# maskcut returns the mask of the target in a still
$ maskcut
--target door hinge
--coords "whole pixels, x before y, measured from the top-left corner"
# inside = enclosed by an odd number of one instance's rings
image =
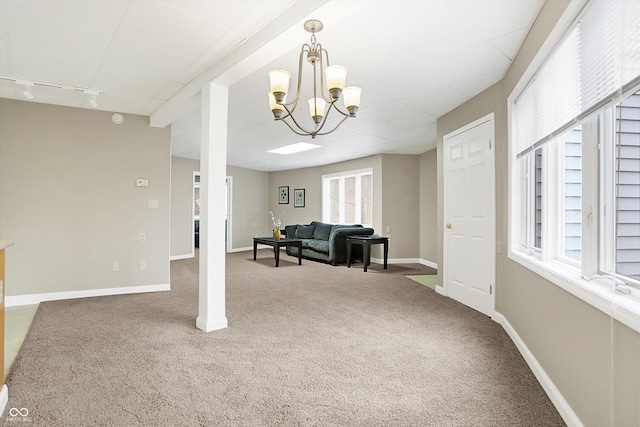
[[[490,294],[492,294],[492,284],[490,284]]]
[[[489,140],[489,148],[491,151],[492,147],[492,140]]]

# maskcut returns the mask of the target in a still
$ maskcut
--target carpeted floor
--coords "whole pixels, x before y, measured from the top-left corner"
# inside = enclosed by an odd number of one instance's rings
[[[492,320],[405,277],[424,274],[426,266],[390,264],[388,271],[375,264],[365,274],[357,263],[352,269],[304,260],[300,267],[294,258],[283,256],[280,267],[275,269],[271,249],[261,250],[256,262],[249,251],[227,255],[227,315],[230,327],[207,334],[195,328],[198,294],[196,259],[171,262],[172,292],[103,297],[42,303],[8,378],[9,396],[8,408],[27,408],[31,426],[330,426],[560,426],[564,423],[504,330]],[[22,416],[10,417],[6,410],[0,422],[5,426],[16,426]]]

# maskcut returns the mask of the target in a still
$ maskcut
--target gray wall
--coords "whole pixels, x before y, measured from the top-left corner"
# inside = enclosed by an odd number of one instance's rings
[[[169,284],[169,211],[170,129],[149,128],[148,117],[127,115],[123,125],[114,125],[111,120],[111,113],[41,104],[31,102],[0,99],[0,235],[15,240],[15,244],[7,254],[7,296],[121,287]],[[147,179],[150,187],[136,187],[136,179]],[[149,209],[148,199],[158,200],[158,209]],[[114,260],[120,263],[120,272],[112,272]],[[147,269],[143,272],[139,267],[139,261],[146,261]],[[140,233],[146,233],[147,243],[140,243]]]
[[[433,149],[425,153],[420,156],[420,176],[419,181],[420,201],[419,215],[420,233],[420,258],[437,265],[438,254],[437,227],[437,150]]]
[[[271,231],[268,202],[268,191],[269,173],[235,167],[227,165],[227,176],[232,177],[232,224],[232,241],[231,250],[247,249],[252,247],[252,237],[271,236]]]
[[[171,163],[171,258],[178,258],[193,257],[194,253],[193,204],[193,172],[198,172],[200,169],[200,161],[172,156]]]
[[[505,316],[580,419],[586,426],[637,426],[640,422],[640,335],[615,321],[608,315],[566,292],[536,274],[507,258],[506,250],[496,256],[496,310]],[[563,12],[569,1],[555,0],[546,3],[505,79],[438,120],[438,264],[442,265],[443,196],[442,153],[443,136],[494,111],[496,122],[496,240],[506,248],[507,236],[507,97]],[[443,280],[439,272],[439,284]]]

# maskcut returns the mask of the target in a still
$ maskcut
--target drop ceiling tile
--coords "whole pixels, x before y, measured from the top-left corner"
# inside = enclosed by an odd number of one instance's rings
[[[178,7],[173,7],[166,3],[153,0],[139,0],[132,3],[122,23],[119,33],[119,37],[133,41],[193,59],[197,57],[225,33],[226,29],[218,27],[196,15],[183,12],[179,7],[179,3],[172,3]]]
[[[122,97],[131,96],[153,98],[156,94],[161,92],[169,83],[169,81],[118,67],[114,66],[103,67],[94,80],[93,86],[97,87],[109,94]]]
[[[91,28],[73,21],[51,16],[35,10],[30,9],[19,4],[10,4],[6,5],[11,17],[7,24],[7,30],[10,34],[10,38],[15,50],[24,50],[28,52],[35,48],[59,53],[69,57],[75,57],[84,61],[98,63],[113,36],[110,32]]]
[[[75,56],[71,56],[61,53],[38,47],[31,47],[28,49],[17,49],[11,52],[11,61],[13,67],[11,76],[21,79],[32,80],[55,84],[67,84],[79,87],[90,87],[92,75],[96,72],[98,65],[94,63],[84,61]]]
[[[485,0],[481,1],[473,0],[455,0],[466,17],[474,22],[475,26],[481,30],[483,34],[491,38],[499,37],[517,30],[530,26],[544,3],[544,0]]]
[[[180,72],[182,69],[190,64],[192,60],[190,58],[167,51],[122,38],[118,38],[112,42],[105,60],[106,65],[126,69],[133,72],[150,76],[169,81],[173,80]]]
[[[508,58],[511,62],[514,59],[529,29],[527,26],[526,28],[520,29],[497,38],[492,39],[492,41]]]
[[[130,0],[84,0],[80,1],[74,0],[4,0],[9,4],[20,4],[31,9],[62,19],[86,26],[86,27],[109,32],[115,31],[131,2]]]

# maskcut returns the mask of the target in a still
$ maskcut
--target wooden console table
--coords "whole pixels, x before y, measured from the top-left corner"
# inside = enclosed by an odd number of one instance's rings
[[[349,236],[346,238],[347,250],[347,266],[350,267],[351,261],[352,245],[355,244],[363,246],[363,256],[364,272],[367,272],[367,269],[370,264],[370,248],[372,244],[384,244],[384,269],[387,269],[388,253],[388,237],[372,235],[370,236]]]

